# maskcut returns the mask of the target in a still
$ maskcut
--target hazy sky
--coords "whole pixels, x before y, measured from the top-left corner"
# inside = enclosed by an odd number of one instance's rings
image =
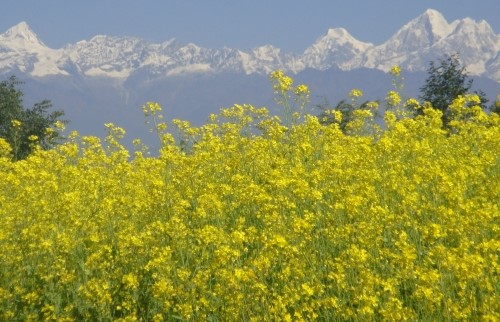
[[[330,28],[344,27],[358,40],[379,44],[388,39],[401,26],[430,8],[440,11],[448,21],[469,17],[475,20],[487,20],[496,33],[500,33],[500,0],[364,0],[349,1],[321,0],[253,0],[249,1],[229,0],[55,0],[2,0],[0,15],[0,34],[21,21],[26,21],[46,45],[53,48],[60,48],[66,44],[90,38],[98,34],[121,36],[137,36],[152,42],[160,42],[175,38],[182,42],[192,42],[202,47],[217,48],[227,47],[247,49],[271,43],[285,51],[300,53]]]

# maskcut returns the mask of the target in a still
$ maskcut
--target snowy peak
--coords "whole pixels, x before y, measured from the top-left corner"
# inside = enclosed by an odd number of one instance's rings
[[[2,42],[6,41],[15,42],[25,45],[30,44],[42,47],[46,47],[45,45],[32,30],[27,23],[23,21],[7,30],[4,34],[0,35]]]
[[[343,28],[336,28],[332,29],[329,29],[325,35],[321,37],[310,47],[306,49],[301,59],[304,63],[306,67],[321,69],[327,69],[335,66],[344,70],[348,70],[353,68],[360,63],[362,55],[369,49],[373,47],[373,44],[361,42],[350,35],[348,31]]]
[[[350,40],[355,40],[345,28],[330,28],[325,35],[319,38],[318,41],[324,41],[328,40],[335,41],[341,41],[339,42]]]
[[[458,53],[463,63],[467,66],[467,70],[473,75],[481,75],[494,77],[487,67],[487,63],[500,49],[500,39],[485,21],[477,22],[469,18],[458,20],[448,23],[441,13],[432,9],[428,9],[421,15],[407,23],[400,29],[386,42],[373,48],[367,52],[362,63],[362,67],[375,68],[387,71],[394,65],[398,63],[402,68],[412,71],[425,71],[429,62],[443,56]]]
[[[387,48],[390,48],[392,52],[396,53],[405,52],[411,52],[421,50],[429,47],[448,36],[453,30],[458,23],[457,21],[449,24],[443,16],[437,11],[432,9],[428,9],[420,16],[412,20],[395,33],[387,42],[382,45]]]
[[[434,38],[433,40],[437,41],[446,37],[452,32],[454,27],[458,22],[454,21],[450,25],[441,13],[433,9],[428,9],[421,15],[411,22],[409,23],[411,24],[424,26],[428,34]]]
[[[489,24],[486,21],[482,20],[478,22],[470,18],[464,18],[457,23],[453,31],[452,35],[459,35],[476,36],[480,38],[485,38],[483,37],[492,38],[497,37]],[[497,50],[498,50],[498,46],[495,46]]]
[[[496,80],[494,70],[488,67],[488,61],[498,55],[500,50],[500,36],[495,33],[486,21],[477,22],[470,18],[466,18],[459,21],[452,32],[448,36],[433,47],[432,49],[435,53],[446,52],[454,52],[458,53],[462,61],[466,66],[469,73],[476,75],[483,75],[488,74]]]
[[[18,24],[12,27],[6,31],[4,35],[7,37],[14,38],[20,38],[33,41],[39,40],[38,39],[37,35],[36,35],[25,21],[23,21]]]
[[[69,66],[68,61],[63,55],[62,50],[55,50],[48,47],[39,39],[26,22],[22,22],[7,30],[6,32],[0,35],[0,73],[16,70],[38,77],[42,77],[50,75],[68,75],[68,72],[64,70],[64,66]]]
[[[348,46],[355,50],[359,51],[363,51],[373,46],[373,44],[369,43],[365,43],[358,40],[353,37],[346,29],[342,28],[330,28],[324,36],[320,37],[313,46],[320,47],[324,47],[330,49],[335,46]]]

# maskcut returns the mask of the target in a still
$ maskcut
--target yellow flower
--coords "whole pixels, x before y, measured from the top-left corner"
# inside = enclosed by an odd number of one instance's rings
[[[298,96],[309,96],[310,94],[309,87],[308,89],[307,85],[301,84],[302,85],[298,85],[295,90],[295,94]]]
[[[127,288],[133,289],[137,289],[139,286],[139,281],[136,275],[131,273],[130,273],[123,276],[122,281]]]
[[[12,126],[15,128],[19,128],[22,124],[22,122],[18,120],[15,119],[11,121]]]
[[[54,126],[57,130],[62,131],[64,131],[65,127],[65,124],[64,123],[60,121],[56,121],[54,124]]]
[[[285,75],[284,71],[280,70],[276,70],[270,74],[270,78],[274,83],[273,88],[275,92],[280,93],[284,93],[288,91],[292,88],[293,80],[291,77]]]
[[[369,102],[368,102],[366,106],[367,106],[367,108],[375,110],[379,108],[379,103],[375,101],[371,101]]]
[[[310,287],[307,283],[303,283],[301,286],[303,291],[306,296],[310,296],[314,295],[314,291],[313,288]]]
[[[394,91],[389,91],[386,98],[387,101],[390,106],[398,106],[401,102],[401,98],[398,92]]]
[[[164,122],[160,122],[162,123],[157,124],[157,130],[160,131],[165,131],[167,128],[167,124]]]
[[[2,251],[2,277],[0,281],[0,321],[25,320],[91,321],[184,320],[304,321],[325,320],[494,320],[497,315],[498,237],[498,186],[500,171],[497,162],[500,145],[500,117],[482,112],[475,96],[463,95],[452,102],[450,128],[442,127],[442,112],[424,103],[417,117],[400,117],[399,111],[419,103],[410,99],[401,106],[401,99],[396,92],[388,94],[388,103],[399,105],[384,113],[385,129],[374,127],[376,103],[343,115],[347,124],[340,123],[342,111],[329,110],[326,115],[336,123],[323,127],[315,115],[299,114],[301,122],[292,122],[286,127],[268,111],[243,104],[222,111],[207,124],[196,127],[185,121],[173,121],[179,134],[175,137],[163,127],[155,102],[145,107],[163,144],[157,156],[144,157],[147,147],[139,140],[132,141],[141,157],[129,159],[127,149],[116,142],[125,131],[110,123],[106,125],[107,139],[70,133],[68,141],[51,150],[39,150],[21,162],[11,160],[9,141],[0,138],[0,247]],[[278,90],[287,89],[283,99],[309,93],[300,85],[293,89],[284,75],[277,72]]]
[[[143,112],[145,116],[153,116],[157,114],[157,112],[161,112],[162,109],[159,103],[153,102],[147,102],[142,108]]]
[[[335,109],[334,114],[335,121],[339,123],[342,122],[342,118],[343,116],[341,111],[337,110],[336,111]]]
[[[9,144],[5,139],[1,138],[0,139],[0,157],[2,156],[6,156],[10,154],[12,150],[11,146]]]
[[[354,98],[358,98],[362,96],[363,96],[363,92],[361,90],[357,89],[352,89],[349,93],[349,97]]]
[[[395,76],[400,76],[401,70],[401,68],[397,65],[393,66],[390,70],[390,74],[391,74]]]
[[[404,105],[407,107],[410,107],[414,109],[420,109],[420,104],[416,99],[412,98],[411,98],[407,100]]]

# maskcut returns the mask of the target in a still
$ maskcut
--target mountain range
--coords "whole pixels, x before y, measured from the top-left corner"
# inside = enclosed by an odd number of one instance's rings
[[[319,38],[301,54],[284,53],[278,48],[268,45],[248,50],[229,48],[217,49],[203,48],[191,43],[183,44],[174,39],[161,43],[150,43],[138,38],[130,37],[113,37],[100,35],[57,49],[48,48],[30,28],[26,22],[21,22],[0,35],[0,73],[9,72],[16,69],[33,77],[42,77],[54,75],[97,77],[103,77],[124,80],[136,73],[145,74],[152,78],[165,77],[187,73],[202,73],[235,72],[248,74],[269,72],[276,69],[297,73],[307,68],[323,70],[333,67],[348,70],[365,67],[387,71],[396,64],[409,71],[422,71],[428,67],[428,62],[451,52],[457,52],[471,75],[483,76],[500,81],[500,36],[495,33],[486,21],[476,21],[466,18],[448,23],[441,13],[433,9],[429,9],[400,28],[390,39],[379,45],[359,41],[342,28],[329,29],[326,34]]]
[[[287,53],[269,44],[248,50],[230,48],[214,49],[200,47],[192,43],[183,43],[173,39],[160,43],[151,43],[136,37],[115,37],[100,35],[55,49],[47,47],[26,22],[21,22],[0,35],[0,77],[16,73],[26,84],[27,101],[47,98],[65,110],[76,127],[84,132],[113,118],[132,127],[137,115],[131,112],[147,100],[155,100],[172,107],[172,117],[183,117],[199,123],[220,107],[243,101],[267,105],[272,104],[272,92],[266,79],[269,72],[280,68],[322,91],[318,95],[334,94],[336,100],[350,90],[345,86],[359,87],[366,83],[366,91],[379,98],[384,95],[381,91],[389,88],[391,82],[386,72],[396,63],[406,72],[410,94],[414,95],[430,62],[457,52],[469,75],[477,77],[494,98],[500,79],[500,38],[484,20],[478,22],[468,18],[449,22],[437,10],[429,9],[403,26],[383,44],[377,45],[357,40],[343,28],[331,28],[301,54]],[[387,86],[380,86],[381,79]]]

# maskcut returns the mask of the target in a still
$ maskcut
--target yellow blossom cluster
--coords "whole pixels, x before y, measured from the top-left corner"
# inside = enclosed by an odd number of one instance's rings
[[[22,122],[18,120],[15,119],[11,121],[12,126],[15,128],[19,128],[22,124]]]
[[[11,163],[7,143],[0,139],[0,320],[5,321],[312,321],[462,321],[496,320],[500,318],[499,282],[500,216],[500,117],[464,107],[474,103],[474,97],[460,97],[454,102],[453,112],[468,117],[456,117],[452,131],[443,130],[440,112],[427,105],[418,117],[397,119],[390,111],[386,114],[387,129],[370,134],[342,133],[337,122],[322,126],[316,116],[304,115],[301,123],[285,126],[279,118],[249,105],[237,105],[210,117],[209,123],[197,128],[179,120],[174,123],[186,145],[181,145],[160,126],[155,129],[163,134],[158,157],[148,157],[141,153],[130,153],[119,143],[124,129],[106,123],[107,139],[70,134],[68,142],[51,151],[37,150],[25,160]],[[149,116],[158,116],[160,106],[149,102],[143,110]],[[278,75],[280,90],[292,85],[283,75]],[[369,118],[372,112],[366,109],[360,117]],[[297,91],[305,94],[307,88],[297,87]]]
[[[349,97],[354,98],[358,98],[362,96],[363,96],[363,92],[361,90],[357,89],[352,89],[349,93]]]
[[[286,75],[283,70],[277,70],[272,72],[269,77],[273,85],[273,89],[276,96],[275,101],[280,105],[284,107],[284,122],[286,126],[290,126],[296,123],[300,117],[309,101],[310,93],[308,86],[304,84],[297,85],[294,89],[293,85],[294,81],[291,77]],[[302,113],[297,112],[296,109],[299,109]]]
[[[401,70],[400,66],[396,65],[395,65],[389,70],[390,74],[395,76],[398,77],[401,75]]]
[[[392,107],[398,106],[401,102],[401,98],[399,93],[396,91],[389,91],[386,98],[388,104]]]

